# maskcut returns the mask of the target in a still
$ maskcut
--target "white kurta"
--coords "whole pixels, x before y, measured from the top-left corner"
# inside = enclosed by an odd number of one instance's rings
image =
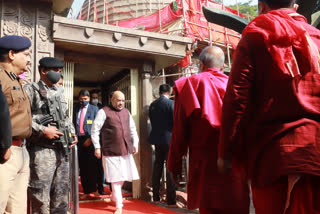
[[[105,174],[107,182],[130,181],[139,179],[139,176],[134,159],[132,153],[124,156],[102,156]],[[100,109],[97,114],[92,126],[91,133],[91,137],[93,144],[95,148],[101,148],[100,143],[100,132],[103,125],[107,117],[103,109]],[[131,138],[133,139],[133,145],[138,152],[138,145],[139,139],[137,133],[135,124],[133,119],[131,115],[130,116],[129,126]]]

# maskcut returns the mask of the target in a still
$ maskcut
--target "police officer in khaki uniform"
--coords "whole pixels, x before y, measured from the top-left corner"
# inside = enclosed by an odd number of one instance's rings
[[[30,181],[28,191],[31,202],[31,213],[42,214],[66,214],[68,206],[69,180],[69,153],[65,151],[63,145],[67,145],[62,142],[65,136],[74,136],[68,142],[71,146],[77,144],[77,139],[73,125],[68,115],[68,108],[67,103],[62,91],[58,90],[56,84],[61,77],[61,71],[65,64],[59,59],[51,57],[44,57],[39,62],[40,81],[36,83],[26,84],[24,87],[30,99],[32,116],[32,124],[33,132],[31,137],[28,141],[28,149],[30,156]],[[61,112],[62,116],[56,118]],[[62,131],[66,131],[65,135]]]
[[[6,98],[8,103],[12,128],[12,144],[6,151],[4,155],[6,163],[0,164],[0,213],[21,214],[27,213],[27,189],[30,171],[29,168],[29,156],[25,146],[25,138],[28,138],[31,134],[32,130],[31,113],[28,97],[23,89],[18,75],[19,75],[27,71],[27,66],[30,62],[29,49],[31,42],[26,38],[18,36],[7,36],[0,38],[0,80],[3,92]]]

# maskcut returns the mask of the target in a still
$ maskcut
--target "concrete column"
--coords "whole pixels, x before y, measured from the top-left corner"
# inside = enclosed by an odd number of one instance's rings
[[[149,62],[145,62],[140,69],[141,86],[141,90],[140,121],[140,159],[141,195],[141,199],[149,201],[151,200],[150,190],[152,183],[151,184],[152,172],[152,148],[148,141],[148,138],[150,130],[150,124],[148,114],[149,105],[150,105],[153,99],[152,90],[151,77],[151,73],[154,68],[154,64]]]
[[[140,118],[139,120],[140,111],[139,104],[140,106],[139,98],[140,100],[139,91],[140,93],[139,87],[140,89],[139,80],[139,73],[138,69],[134,68],[130,68],[130,83],[131,103],[131,114],[135,122],[136,127],[138,134],[139,137],[140,135]],[[141,178],[140,180],[134,181],[132,183],[132,190],[133,198],[140,198],[141,196]],[[141,171],[140,156],[139,154],[141,151],[140,141],[139,145],[139,149],[138,147],[139,152],[138,155],[134,155],[134,157],[138,170],[140,176]]]

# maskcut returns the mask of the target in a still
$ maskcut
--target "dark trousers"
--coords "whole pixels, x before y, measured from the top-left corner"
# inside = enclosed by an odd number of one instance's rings
[[[80,176],[81,182],[84,192],[84,194],[88,194],[94,192],[98,189],[99,191],[103,190],[103,180],[102,178],[100,182],[99,180],[99,159],[96,158],[94,154],[94,149],[95,151],[93,144],[87,147],[83,146],[83,144],[87,138],[87,137],[83,136],[79,136],[78,139],[78,148],[79,160]]]
[[[159,201],[160,199],[160,178],[161,180],[164,165],[164,161],[167,161],[168,157],[169,145],[167,144],[158,144],[160,145],[155,145],[155,159],[153,169],[152,183],[153,191],[153,201]],[[175,186],[171,178],[170,174],[168,170],[166,170],[166,181],[167,187],[166,191],[167,195],[167,204],[169,205],[176,204],[176,191]]]
[[[104,191],[104,187],[103,186],[105,178],[104,173],[103,165],[102,162],[102,158],[98,159],[97,160],[97,184],[98,190],[99,192],[103,192]]]

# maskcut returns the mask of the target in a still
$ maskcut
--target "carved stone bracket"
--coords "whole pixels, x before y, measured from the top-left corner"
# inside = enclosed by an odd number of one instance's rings
[[[94,29],[90,28],[85,28],[85,34],[87,38],[90,38],[94,33]]]
[[[116,31],[113,35],[113,38],[115,42],[117,42],[122,38],[122,34],[117,32]]]
[[[148,39],[147,37],[140,37],[140,40],[139,41],[141,46],[143,46],[147,43]]]
[[[172,45],[172,41],[167,41],[169,40],[165,41],[165,47],[166,49],[170,49]]]

